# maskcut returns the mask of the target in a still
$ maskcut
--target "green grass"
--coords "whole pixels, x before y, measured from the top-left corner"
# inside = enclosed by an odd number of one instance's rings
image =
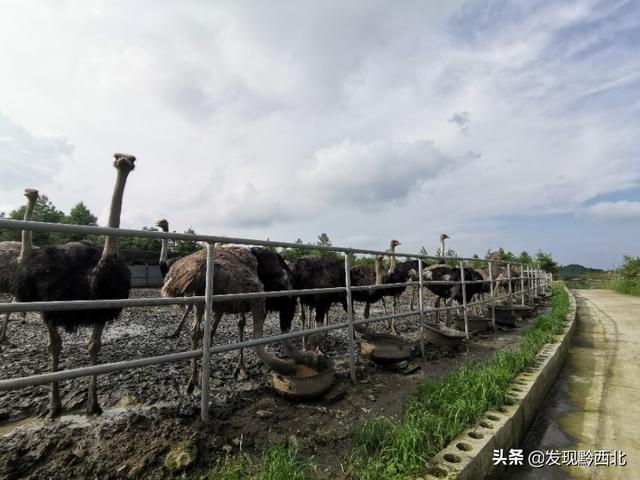
[[[466,428],[476,423],[487,410],[499,407],[510,402],[505,389],[519,373],[534,364],[537,354],[543,346],[553,340],[553,336],[561,332],[569,309],[569,298],[565,291],[559,287],[554,289],[552,314],[538,317],[530,328],[523,333],[521,342],[516,349],[498,352],[491,361],[482,364],[470,363],[439,380],[428,380],[419,387],[417,393],[407,403],[401,420],[397,421],[383,417],[374,418],[366,422],[355,435],[356,449],[352,455],[350,473],[351,477],[363,480],[384,479],[414,479],[417,474],[423,471],[428,460],[443,448]]]
[[[466,428],[478,422],[486,411],[511,402],[505,390],[518,374],[534,364],[537,355],[543,346],[553,340],[554,335],[561,333],[570,305],[569,298],[563,288],[555,286],[551,314],[537,317],[531,327],[524,332],[518,346],[511,350],[500,351],[487,363],[469,363],[439,380],[428,380],[420,385],[414,396],[406,403],[400,420],[383,417],[372,418],[354,433],[354,448],[346,460],[349,478],[363,480],[411,480],[424,470],[428,461]],[[297,480],[318,478],[311,460],[301,458],[295,443],[287,446],[277,445],[270,448],[259,458],[253,459],[246,454],[238,454],[220,462],[210,473],[210,480]]]
[[[258,460],[254,460],[247,454],[238,454],[224,460],[210,471],[209,480],[302,480],[313,478],[315,467],[310,461],[303,460],[299,455],[296,445],[275,445],[266,450]]]
[[[640,296],[640,280],[636,279],[622,279],[610,283],[607,288],[609,288],[620,293],[632,295],[636,296]]]

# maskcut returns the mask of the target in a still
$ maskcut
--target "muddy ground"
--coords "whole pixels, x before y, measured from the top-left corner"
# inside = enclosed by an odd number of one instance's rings
[[[24,388],[0,393],[0,479],[145,478],[200,478],[219,459],[238,451],[260,452],[268,446],[295,438],[303,453],[312,456],[324,478],[341,478],[343,456],[350,451],[352,429],[373,415],[399,415],[404,402],[423,378],[440,376],[468,361],[486,360],[494,351],[516,343],[528,320],[514,327],[473,335],[468,346],[454,352],[441,347],[427,346],[424,360],[415,355],[409,362],[421,368],[409,375],[376,365],[361,356],[358,360],[358,385],[350,385],[347,359],[348,345],[346,331],[332,331],[326,339],[323,350],[336,361],[335,389],[346,393],[337,401],[291,402],[272,392],[268,371],[251,351],[246,352],[247,378],[239,382],[232,375],[237,356],[235,351],[213,357],[211,376],[212,421],[207,426],[199,422],[199,397],[185,394],[189,362],[159,365],[100,376],[98,380],[98,396],[105,413],[98,417],[88,417],[83,413],[87,379],[77,379],[60,383],[65,412],[59,420],[51,422],[43,418],[48,398],[48,386]],[[147,307],[127,310],[105,330],[100,358],[102,363],[159,355],[191,349],[187,328],[177,339],[163,338],[177,326],[180,314],[174,307]],[[9,324],[9,343],[0,347],[0,379],[31,375],[48,371],[48,335],[37,314],[28,314],[24,320],[19,315]],[[88,365],[87,341],[89,330],[82,329],[74,333],[63,332],[63,349],[60,367],[64,369]],[[198,446],[197,460],[181,474],[172,474],[163,464],[169,450],[185,441]],[[214,342],[219,345],[237,340],[236,319],[225,316]],[[400,320],[398,330],[404,337],[416,339],[418,334],[418,318]],[[135,289],[131,297],[159,296],[155,289]],[[271,313],[265,333],[277,334],[278,320]],[[335,306],[329,315],[334,319],[344,318],[344,312]],[[374,305],[371,314],[382,313],[382,306]],[[400,307],[408,309],[407,294]],[[250,321],[245,334],[251,335]],[[386,331],[386,324],[375,327]],[[361,315],[361,305],[355,313]]]

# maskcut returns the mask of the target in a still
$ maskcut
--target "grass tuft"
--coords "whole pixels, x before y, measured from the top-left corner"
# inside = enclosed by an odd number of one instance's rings
[[[301,460],[296,445],[275,445],[266,450],[258,460],[254,460],[245,453],[238,454],[222,461],[210,471],[209,480],[304,480],[313,477],[314,465],[309,461]]]
[[[403,480],[413,478],[423,469],[428,460],[443,448],[466,428],[478,422],[486,411],[509,403],[506,389],[516,376],[534,363],[537,355],[543,346],[553,340],[553,336],[562,332],[570,304],[568,295],[561,287],[555,287],[551,314],[537,317],[532,326],[523,333],[520,344],[515,349],[498,352],[492,360],[483,364],[470,363],[438,380],[428,380],[419,386],[416,393],[406,406],[401,420],[397,421],[388,418],[380,417],[368,421],[355,433],[356,453],[352,459],[350,473],[351,477],[364,480],[385,479]]]

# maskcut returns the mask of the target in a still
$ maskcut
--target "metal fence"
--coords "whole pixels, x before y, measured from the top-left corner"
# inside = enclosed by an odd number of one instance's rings
[[[204,422],[208,419],[209,401],[209,375],[211,355],[248,347],[263,345],[339,329],[348,329],[350,373],[352,382],[356,383],[356,358],[354,332],[356,326],[419,315],[420,321],[420,348],[424,356],[425,316],[434,312],[455,309],[463,309],[466,339],[469,339],[468,314],[470,306],[491,304],[491,324],[495,329],[495,306],[497,301],[518,297],[523,306],[527,296],[534,296],[551,285],[552,277],[544,271],[520,264],[494,260],[486,260],[475,258],[431,256],[413,253],[380,251],[347,247],[313,246],[314,250],[344,253],[345,287],[229,294],[214,294],[213,287],[215,250],[212,243],[291,248],[308,248],[308,245],[293,243],[208,235],[173,233],[168,232],[57,224],[0,219],[0,229],[24,229],[34,231],[57,232],[90,235],[124,236],[204,242],[207,254],[205,295],[179,298],[153,298],[0,303],[0,313],[37,311],[80,310],[111,308],[204,304],[203,349],[185,351],[158,356],[104,364],[18,378],[0,380],[0,391],[70,379],[119,371],[170,362],[201,358],[203,362],[201,376],[201,417]],[[323,293],[345,293],[347,309],[346,321],[338,323],[224,345],[211,347],[210,338],[214,303],[219,302],[288,296],[303,296]],[[367,286],[351,286],[349,254],[388,255],[418,259],[418,281]],[[401,286],[419,286],[418,310],[357,320],[352,309],[352,292],[393,288]],[[455,285],[450,281],[426,281],[423,277],[423,260],[435,260],[457,264],[461,272],[460,286],[463,300],[462,305],[436,308],[426,306],[423,289],[428,285]],[[481,283],[490,283],[490,299],[468,303],[467,298],[467,285]],[[464,268],[470,262],[487,264],[489,279],[470,281],[465,279]],[[507,295],[497,296],[494,267],[499,264],[506,265],[508,291]],[[520,292],[514,292],[513,285],[519,279],[512,279],[511,270],[514,265],[519,267]]]

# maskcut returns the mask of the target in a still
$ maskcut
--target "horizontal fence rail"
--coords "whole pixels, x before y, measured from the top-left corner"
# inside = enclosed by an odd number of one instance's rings
[[[468,315],[469,308],[490,304],[492,325],[495,329],[495,302],[520,297],[521,304],[525,305],[525,297],[531,298],[541,291],[549,288],[552,279],[551,274],[513,262],[460,257],[440,257],[419,254],[328,246],[311,246],[314,250],[414,258],[418,259],[418,280],[367,286],[351,286],[350,281],[350,261],[348,255],[344,255],[345,286],[330,288],[225,294],[213,294],[213,285],[215,250],[211,243],[264,246],[287,248],[310,248],[305,244],[194,234],[184,234],[159,231],[120,229],[90,226],[68,225],[0,219],[0,229],[19,229],[92,235],[111,235],[204,242],[207,254],[205,295],[173,298],[105,299],[0,303],[0,313],[40,311],[87,310],[114,308],[177,305],[205,305],[203,348],[157,356],[103,364],[17,378],[0,380],[0,391],[143,367],[152,365],[203,358],[202,378],[201,418],[208,421],[209,399],[209,372],[211,355],[251,347],[270,344],[335,330],[349,329],[349,359],[352,382],[356,382],[354,334],[354,327],[416,316],[420,316],[420,347],[424,357],[424,316],[440,311],[463,310],[466,337],[469,338]],[[335,293],[344,294],[347,301],[346,321],[333,324],[212,347],[209,343],[214,303],[262,298],[289,297]],[[384,290],[413,287],[418,291],[418,310],[355,320],[352,308],[352,292]],[[423,288],[434,285],[460,286],[463,304],[435,308],[424,304]],[[443,262],[455,262],[461,273],[461,281],[441,280],[424,280],[423,275],[423,260],[437,260]],[[463,268],[470,262],[487,264],[490,278],[481,280],[467,280]],[[468,302],[467,287],[476,284],[489,284],[490,299]],[[500,264],[507,266],[507,278],[494,278],[494,266]],[[495,291],[499,286],[509,292],[499,296]],[[518,266],[520,271],[513,276],[512,267]],[[513,291],[517,285],[519,292]]]

